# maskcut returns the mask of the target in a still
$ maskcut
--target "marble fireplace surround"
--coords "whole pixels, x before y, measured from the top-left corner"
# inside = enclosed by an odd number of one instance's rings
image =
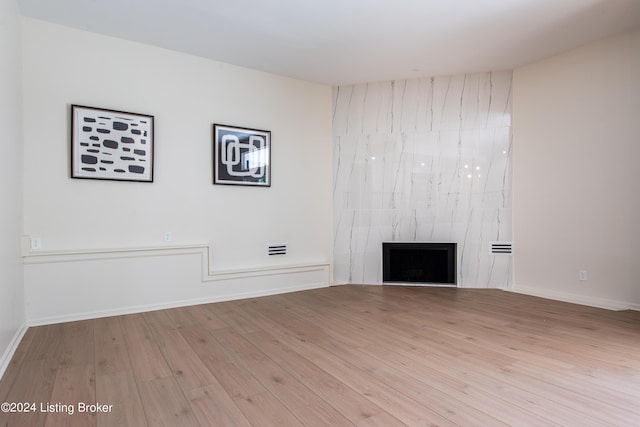
[[[336,283],[382,284],[382,242],[452,242],[458,244],[457,287],[509,288],[511,284],[511,257],[490,253],[491,241],[511,241],[511,71],[425,78],[335,87],[333,93],[333,123],[334,279]]]

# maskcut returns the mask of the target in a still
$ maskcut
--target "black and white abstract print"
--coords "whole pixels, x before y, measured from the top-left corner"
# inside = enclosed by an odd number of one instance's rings
[[[153,143],[154,117],[152,116],[76,105],[72,105],[72,178],[85,178],[153,182]]]
[[[267,131],[214,124],[214,184],[250,185],[257,186],[270,186],[270,167],[271,133]]]

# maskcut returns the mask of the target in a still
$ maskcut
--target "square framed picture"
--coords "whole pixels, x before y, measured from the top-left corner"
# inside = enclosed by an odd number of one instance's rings
[[[271,171],[270,167],[271,153],[271,133],[268,131],[230,126],[218,124],[214,124],[213,129],[213,184],[220,184],[269,187],[271,183]]]
[[[71,122],[71,178],[147,182],[153,182],[154,136],[154,116],[76,105],[72,105]]]

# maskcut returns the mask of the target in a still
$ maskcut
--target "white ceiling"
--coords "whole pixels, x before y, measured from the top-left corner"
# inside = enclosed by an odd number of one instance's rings
[[[184,52],[228,63],[325,84],[340,84],[511,69],[600,38],[640,26],[640,0],[283,0],[18,0],[24,15],[76,28]]]

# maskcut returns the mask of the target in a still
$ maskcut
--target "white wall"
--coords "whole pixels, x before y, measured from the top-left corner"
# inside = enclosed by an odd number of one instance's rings
[[[42,251],[56,251],[163,246],[164,231],[172,231],[174,245],[211,244],[211,270],[269,269],[283,265],[331,264],[331,88],[294,80],[127,41],[84,32],[31,19],[23,19],[24,52],[25,178],[24,234],[42,238]],[[86,312],[85,305],[96,311],[110,312],[142,305],[159,306],[175,301],[216,299],[281,290],[278,275],[270,275],[260,284],[201,282],[199,265],[187,281],[175,276],[170,282],[161,270],[151,275],[142,259],[125,256],[118,268],[130,269],[132,274],[121,274],[104,304],[89,303],[74,289],[109,286],[96,278],[113,276],[109,262],[91,266],[92,275],[82,277],[76,255],[70,255],[63,268],[51,263],[29,264],[24,268],[29,320],[63,318]],[[70,103],[155,115],[155,155],[154,184],[69,179],[69,150]],[[223,123],[272,131],[272,186],[268,188],[212,185],[212,123]],[[176,265],[176,271],[193,264],[191,257],[165,254],[164,266]],[[266,243],[288,243],[290,253],[282,257],[267,257]],[[306,277],[294,286],[317,286]],[[157,281],[164,281],[167,292],[156,292]],[[146,297],[129,299],[132,292]],[[50,306],[66,307],[53,313]]]
[[[478,287],[508,288],[511,282],[511,257],[490,255],[490,241],[511,241],[511,71],[502,71],[341,86],[334,90],[334,275],[336,282],[382,284],[382,242],[398,241],[445,242],[457,243],[458,260],[457,283],[459,287]]]
[[[0,377],[1,377],[23,331],[25,322],[22,262],[20,251],[20,238],[22,227],[22,119],[20,48],[20,17],[15,0],[0,0],[0,145],[1,149],[0,164],[0,240]]]
[[[640,186],[638,180],[640,149],[640,29],[585,46],[518,69],[514,71],[513,126],[513,180],[514,288],[519,291],[588,304],[619,308],[630,307],[640,308],[640,261]],[[578,270],[587,270],[587,281],[579,281]]]

